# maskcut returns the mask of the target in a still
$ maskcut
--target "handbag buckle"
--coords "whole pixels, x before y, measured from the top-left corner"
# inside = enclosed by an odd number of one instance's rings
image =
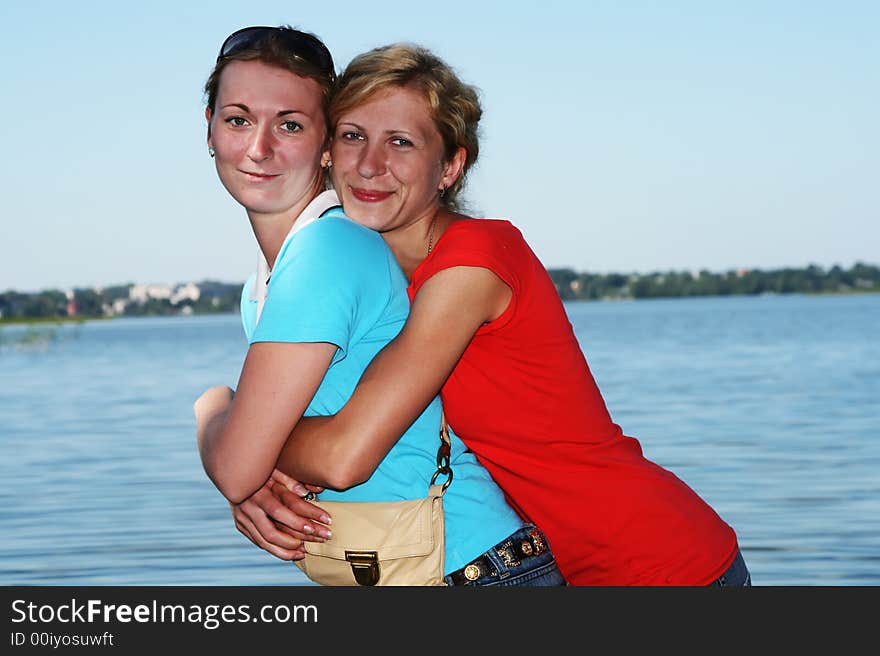
[[[355,551],[345,550],[345,557],[346,561],[350,562],[353,574],[357,583],[363,586],[371,586],[377,584],[380,577],[378,555],[376,551]]]

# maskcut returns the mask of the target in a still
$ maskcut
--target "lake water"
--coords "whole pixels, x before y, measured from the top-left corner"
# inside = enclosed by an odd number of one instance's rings
[[[735,528],[756,585],[879,585],[880,579],[880,301],[879,295],[739,297],[566,304],[569,315],[615,421],[640,441],[647,456],[685,479]],[[295,567],[257,549],[234,529],[227,504],[204,475],[196,451],[192,402],[209,384],[235,384],[246,347],[237,316],[122,319],[51,328],[6,327],[0,330],[0,585],[309,585]]]

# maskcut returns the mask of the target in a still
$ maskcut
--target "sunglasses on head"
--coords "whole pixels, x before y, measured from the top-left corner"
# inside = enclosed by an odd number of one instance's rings
[[[318,68],[332,80],[336,78],[331,54],[324,44],[314,36],[291,28],[260,26],[253,26],[237,30],[226,38],[221,47],[217,58],[217,62],[224,58],[254,47],[264,39],[272,35],[277,35],[288,48],[291,54]]]

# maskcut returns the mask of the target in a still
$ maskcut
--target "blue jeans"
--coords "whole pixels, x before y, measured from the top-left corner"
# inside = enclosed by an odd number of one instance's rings
[[[710,585],[716,587],[751,587],[751,582],[750,573],[739,550],[736,557],[731,565],[725,572],[725,573]]]
[[[488,550],[468,565],[446,576],[444,580],[449,586],[563,586],[567,584],[560,571],[547,541],[534,525],[526,524],[507,538]]]

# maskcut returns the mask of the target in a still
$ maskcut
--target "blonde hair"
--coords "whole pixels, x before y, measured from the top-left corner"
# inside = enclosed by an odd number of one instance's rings
[[[419,91],[429,105],[432,118],[444,144],[444,161],[449,161],[461,146],[466,150],[466,159],[461,174],[442,196],[441,203],[451,209],[457,206],[456,200],[464,185],[466,173],[476,161],[479,153],[478,125],[482,112],[477,89],[463,82],[448,64],[427,49],[414,44],[398,43],[372,49],[355,57],[340,76],[330,102],[329,113],[330,126],[333,131],[341,115],[373,98],[376,94],[390,88],[407,87]]]

